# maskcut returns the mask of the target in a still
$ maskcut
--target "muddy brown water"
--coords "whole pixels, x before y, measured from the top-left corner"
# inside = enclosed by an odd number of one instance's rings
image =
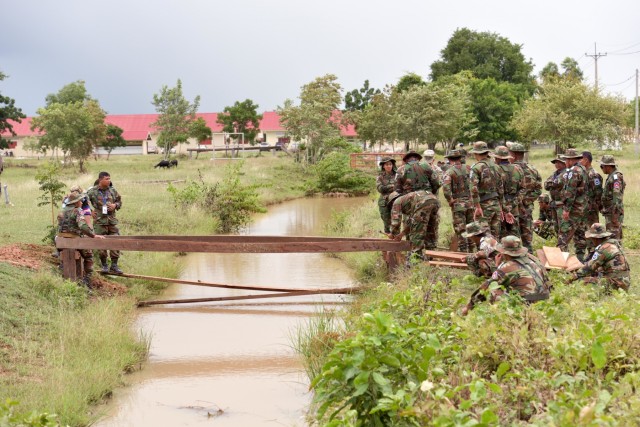
[[[329,296],[306,296],[243,302],[156,306],[141,309],[135,327],[151,337],[150,355],[142,370],[127,377],[128,387],[117,390],[105,411],[107,415],[95,426],[104,427],[119,426],[304,426],[306,410],[311,398],[301,361],[293,349],[291,335],[323,306],[340,307],[347,297]],[[353,285],[351,273],[341,261],[322,254],[191,254],[186,257],[183,279],[209,282],[299,288],[343,287]],[[365,198],[312,198],[297,200],[269,207],[268,213],[257,215],[246,233],[257,235],[285,235],[294,236],[317,235],[334,212],[367,203]],[[168,288],[161,297],[168,299],[244,295],[246,291],[209,288],[177,284]]]

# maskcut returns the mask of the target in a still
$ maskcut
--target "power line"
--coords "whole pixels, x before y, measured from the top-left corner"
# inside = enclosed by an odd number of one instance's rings
[[[634,43],[626,47],[612,51],[608,52],[611,54],[617,53],[634,47],[640,45],[640,42],[636,42],[638,43]]]
[[[622,53],[609,53],[612,55],[617,56],[628,55],[640,53],[640,49],[639,51],[630,52]]]
[[[612,84],[604,84],[605,87],[608,87],[615,86],[623,84],[627,82],[635,77],[635,73],[623,81],[618,83]]]

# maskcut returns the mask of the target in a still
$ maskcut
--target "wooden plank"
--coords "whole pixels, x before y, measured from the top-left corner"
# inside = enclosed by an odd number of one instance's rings
[[[353,287],[347,288],[306,289],[268,287],[260,286],[243,285],[223,284],[219,284],[206,282],[196,281],[142,275],[123,273],[125,274],[105,273],[101,273],[104,275],[109,275],[121,277],[163,282],[172,283],[179,283],[207,287],[261,291],[278,292],[283,292],[287,293],[292,292],[302,292],[311,290],[316,291],[321,291],[327,294],[348,294],[361,292],[362,288]]]
[[[308,236],[271,236],[249,235],[211,235],[207,236],[163,235],[128,235],[124,236],[109,236],[110,239],[119,240],[126,240],[130,239],[141,240],[159,240],[209,242],[213,243],[220,242],[245,243],[279,243],[302,242],[339,242],[386,241],[386,238],[362,238],[340,237]]]
[[[537,255],[538,259],[539,259],[544,267],[548,269],[550,268],[548,261],[544,252],[543,249],[539,249],[536,251]]]
[[[427,261],[428,265],[440,267],[446,267],[455,268],[468,269],[468,265],[466,264],[450,262],[436,261]]]
[[[63,249],[60,254],[63,265],[63,277],[73,281],[77,280],[78,276],[78,273],[76,269],[76,261],[75,257],[76,251],[75,249]],[[76,240],[82,240],[80,239],[57,239],[57,241],[64,240],[69,240],[67,241]]]
[[[386,239],[368,240],[293,242],[206,242],[178,239],[139,239],[108,236],[104,239],[92,239],[88,238],[76,239],[59,239],[56,243],[58,249],[72,248],[77,249],[103,249],[133,251],[180,252],[223,253],[312,253],[335,252],[384,251],[405,251],[410,249],[410,243],[406,241],[395,241]]]
[[[556,247],[548,247],[544,246],[543,249],[546,258],[550,267],[564,268],[566,264],[566,258],[560,248]]]
[[[469,254],[463,254],[458,252],[440,251],[424,250],[424,254],[431,257],[440,258],[462,262],[466,264],[466,256]]]
[[[195,303],[206,302],[214,302],[229,301],[242,300],[261,299],[270,298],[289,297],[311,295],[325,294],[325,291],[296,291],[296,292],[253,295],[222,297],[199,298],[168,300],[160,300],[142,301],[137,304],[141,307],[153,305],[170,304]]]
[[[572,255],[568,258],[567,263],[565,269],[570,272],[577,270],[583,267],[584,265],[583,263],[579,261],[577,257],[574,255]]]

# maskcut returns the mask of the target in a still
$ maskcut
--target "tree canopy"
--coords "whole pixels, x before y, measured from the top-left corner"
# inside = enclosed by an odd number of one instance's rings
[[[117,147],[126,147],[126,140],[122,137],[123,129],[115,125],[107,124],[106,131],[106,136],[102,143],[102,147],[107,153],[107,160],[108,160],[112,151]]]
[[[363,111],[370,103],[374,95],[379,94],[381,90],[372,88],[369,85],[369,80],[365,80],[363,87],[359,89],[355,89],[345,94],[345,111]]]
[[[556,79],[562,78],[575,80],[578,81],[583,81],[583,72],[579,66],[578,62],[574,59],[567,56],[561,63],[559,67],[555,62],[549,62],[539,73],[541,80]],[[562,74],[560,71],[560,67],[562,68]]]
[[[164,147],[164,159],[168,158],[171,148],[177,144],[187,142],[188,138],[192,135],[192,124],[196,119],[196,113],[198,109],[200,100],[200,96],[196,96],[192,104],[184,96],[182,90],[182,84],[179,78],[175,87],[171,88],[165,85],[162,86],[159,94],[154,94],[152,103],[159,114],[157,121],[151,124],[159,131],[158,144]]]
[[[84,80],[77,80],[77,81],[67,84],[56,93],[47,95],[45,99],[47,107],[53,104],[68,104],[76,102],[82,102],[92,100],[86,89]]]
[[[236,101],[233,106],[228,106],[224,108],[224,112],[218,115],[217,122],[223,125],[223,132],[234,133],[243,133],[245,141],[253,145],[255,144],[255,139],[260,130],[260,122],[263,116],[257,113],[258,105],[253,103],[252,99],[247,99],[242,102]]]
[[[8,131],[10,134],[15,135],[13,124],[9,122],[11,120],[20,123],[22,118],[26,118],[21,109],[15,106],[15,100],[6,96],[3,96],[0,92],[0,148],[8,148],[8,141],[2,138],[2,134]],[[0,71],[0,81],[3,81],[7,76]]]

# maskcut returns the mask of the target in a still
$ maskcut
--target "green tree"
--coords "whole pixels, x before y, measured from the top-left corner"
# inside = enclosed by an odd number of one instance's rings
[[[582,82],[584,76],[583,72],[580,68],[577,61],[574,58],[566,57],[560,64],[563,70],[562,76],[566,78],[572,79]]]
[[[374,89],[369,86],[369,80],[365,80],[363,87],[359,89],[355,89],[345,94],[345,111],[362,111],[370,104],[372,100],[375,95],[382,92],[378,89]]]
[[[11,120],[20,123],[22,118],[26,118],[21,109],[15,106],[15,100],[6,96],[3,96],[0,92],[0,149],[8,148],[8,141],[2,138],[2,133],[8,132],[12,135],[16,136],[13,128],[13,124],[9,122]],[[0,71],[0,81],[3,81],[7,76]]]
[[[123,129],[115,125],[107,124],[106,131],[106,136],[102,143],[102,147],[107,153],[107,160],[109,160],[110,155],[113,150],[117,147],[126,147],[126,140],[122,137]]]
[[[517,133],[510,123],[514,113],[520,109],[523,101],[529,97],[522,85],[517,85],[506,82],[499,82],[492,78],[485,79],[471,79],[471,96],[473,100],[473,109],[476,119],[478,132],[475,138],[485,141],[495,141],[514,140],[518,138]]]
[[[70,104],[76,102],[84,102],[92,99],[86,89],[84,80],[78,80],[66,85],[54,94],[48,94],[45,99],[47,107],[53,104]]]
[[[586,142],[602,143],[619,140],[625,114],[625,104],[621,99],[610,96],[601,96],[592,88],[578,81],[571,79],[552,79],[544,82],[536,96],[526,101],[523,108],[514,115],[512,124],[522,136],[530,141],[537,140],[554,143],[556,148],[556,153],[561,153],[568,147],[573,147]]]
[[[217,122],[223,125],[223,132],[234,133],[240,133],[244,134],[244,141],[254,145],[256,136],[260,133],[260,123],[262,116],[257,113],[258,105],[253,103],[249,98],[242,102],[236,101],[233,106],[229,106],[225,107],[223,113],[218,115]]]
[[[207,126],[206,121],[201,117],[199,117],[191,123],[191,136],[195,138],[200,145],[204,141],[212,138],[212,132],[211,127]]]
[[[188,138],[192,135],[192,122],[196,120],[196,113],[199,107],[200,97],[196,96],[192,104],[184,96],[182,90],[182,84],[179,78],[175,87],[171,88],[165,85],[161,89],[160,94],[154,94],[152,103],[159,114],[157,121],[151,124],[159,131],[158,144],[164,147],[164,158],[167,159],[171,148],[177,144],[187,142]]]
[[[357,194],[366,194],[370,192],[374,184],[372,177],[360,171],[351,169],[350,164],[349,155],[343,152],[336,151],[326,155],[314,168],[317,176],[318,188],[322,193],[339,192]]]
[[[548,80],[549,79],[558,78],[560,77],[560,73],[558,65],[554,62],[549,62],[544,68],[540,71],[539,76],[542,81]]]
[[[395,86],[395,90],[401,93],[415,86],[423,86],[426,84],[422,77],[415,73],[408,73],[401,77],[398,82]]]
[[[398,92],[392,92],[392,87],[388,87],[382,92],[374,95],[369,105],[357,117],[357,127],[359,137],[364,141],[368,141],[371,146],[378,144],[381,150],[384,143],[389,143],[393,146],[398,137],[401,122],[398,110],[395,105],[396,101],[399,96]]]
[[[342,89],[335,75],[327,74],[303,86],[299,97],[300,105],[296,106],[291,99],[285,100],[284,105],[278,108],[281,123],[291,137],[297,141],[305,141],[308,162],[315,163],[321,159],[323,145],[326,141],[340,136],[341,117],[336,114],[342,101],[341,93]]]
[[[41,166],[35,176],[35,178],[39,185],[39,188],[42,193],[39,198],[38,206],[51,206],[51,211],[52,227],[56,228],[56,219],[55,212],[57,207],[63,199],[64,195],[65,184],[59,180],[61,171],[58,163],[51,161]]]

